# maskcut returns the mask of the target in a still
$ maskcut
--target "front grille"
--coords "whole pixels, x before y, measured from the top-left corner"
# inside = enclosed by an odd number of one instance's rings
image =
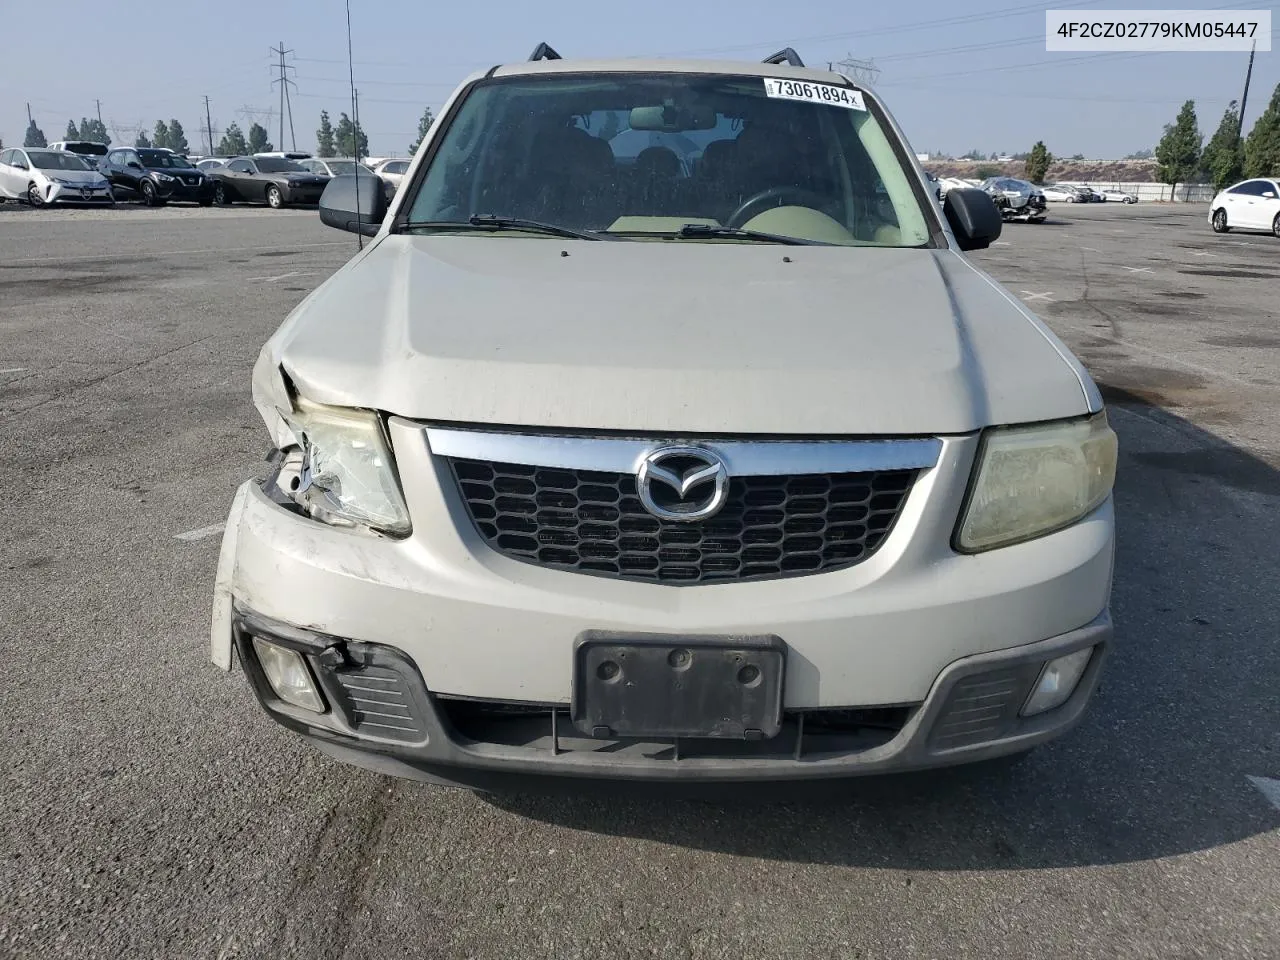
[[[707,520],[684,522],[659,519],[642,508],[634,475],[447,458],[473,522],[490,547],[509,557],[553,569],[639,581],[684,585],[790,577],[836,570],[865,560],[880,546],[900,513],[917,471],[907,470],[730,478],[728,500],[720,512]]]

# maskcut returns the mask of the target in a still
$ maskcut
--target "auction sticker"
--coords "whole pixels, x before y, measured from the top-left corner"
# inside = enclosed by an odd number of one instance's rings
[[[767,97],[802,101],[866,111],[862,92],[837,85],[787,79],[763,78]]]

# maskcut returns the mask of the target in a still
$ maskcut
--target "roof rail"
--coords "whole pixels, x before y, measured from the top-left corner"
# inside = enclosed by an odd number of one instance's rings
[[[563,59],[560,54],[551,47],[546,42],[540,42],[530,56],[528,61],[551,60],[558,60]]]
[[[781,64],[785,63],[797,67],[804,67],[805,65],[794,49],[790,47],[787,47],[762,61],[767,64]]]

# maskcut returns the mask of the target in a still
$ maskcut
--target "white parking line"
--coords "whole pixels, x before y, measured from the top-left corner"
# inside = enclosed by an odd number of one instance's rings
[[[1135,268],[1135,267],[1122,266],[1122,268],[1132,273],[1151,273],[1153,268],[1147,267]]]
[[[1199,257],[1206,257],[1217,258],[1217,255],[1211,253],[1200,251],[1202,252],[1194,252],[1192,256]]]
[[[273,276],[247,278],[248,281],[257,282],[274,283],[286,279],[311,275],[311,272],[292,271],[284,274]]]
[[[196,542],[216,535],[221,533],[225,526],[225,522],[220,522],[209,526],[189,531],[176,535],[175,539],[187,542]]]
[[[1026,290],[1019,291],[1023,294],[1025,300],[1029,302],[1041,301],[1048,302],[1053,302],[1054,292],[1046,292],[1036,293]]]
[[[1011,243],[1006,241],[995,241],[991,246],[1011,246]]]
[[[251,253],[280,251],[287,248],[273,247],[227,247],[172,251],[139,251],[139,255],[154,257],[187,256],[222,253]],[[110,254],[67,257],[43,257],[21,258],[6,260],[6,264],[85,262],[103,260],[120,260],[120,254]],[[342,246],[350,246],[346,241],[331,241],[291,245],[287,249],[292,252],[301,249]]]
[[[1085,247],[1083,246],[1079,248],[1084,251],[1099,253],[1103,252],[1099,248]]]
[[[1276,810],[1280,811],[1280,780],[1253,776],[1247,777]]]
[[[23,372],[26,368],[17,367],[13,368],[0,368],[0,375],[14,373]]]

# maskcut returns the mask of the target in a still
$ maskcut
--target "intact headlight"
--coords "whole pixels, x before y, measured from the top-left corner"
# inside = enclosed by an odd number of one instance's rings
[[[1104,412],[1086,418],[1024,427],[1007,427],[988,430],[983,437],[970,491],[955,537],[955,547],[962,552],[978,552],[1035,538],[1073,524],[1099,506],[1110,494],[1115,476],[1118,443]]]
[[[298,398],[292,411],[284,415],[301,448],[301,461],[295,483],[285,492],[314,519],[341,526],[364,526],[397,537],[407,536],[412,526],[399,484],[395,465],[378,416],[371,411],[321,406]]]
[[[172,176],[162,173],[154,172],[153,175],[157,180],[167,182],[171,181],[174,179]]]

